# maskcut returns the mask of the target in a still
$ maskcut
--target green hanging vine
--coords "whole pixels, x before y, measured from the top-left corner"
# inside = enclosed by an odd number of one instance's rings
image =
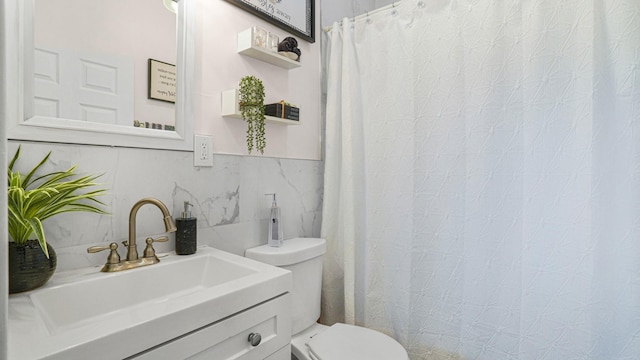
[[[246,139],[248,152],[251,153],[254,147],[263,155],[266,144],[265,135],[264,95],[265,97],[264,87],[261,80],[253,76],[245,76],[240,80],[239,87],[239,105],[242,118],[247,122],[247,128]]]

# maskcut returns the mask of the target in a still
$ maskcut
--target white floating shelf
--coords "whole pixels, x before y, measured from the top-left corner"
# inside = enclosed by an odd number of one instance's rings
[[[242,119],[239,107],[238,89],[233,89],[231,90],[227,90],[222,92],[222,97],[221,112],[223,117],[228,117]],[[286,119],[270,116],[265,116],[265,122],[268,123],[283,125],[299,125],[300,121]]]
[[[266,62],[285,69],[293,69],[301,66],[300,61],[295,61],[277,53],[261,47],[254,46],[253,42],[254,36],[252,27],[239,33],[237,39],[237,52],[244,55]]]

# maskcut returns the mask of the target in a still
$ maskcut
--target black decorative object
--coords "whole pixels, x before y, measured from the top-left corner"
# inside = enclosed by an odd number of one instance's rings
[[[268,104],[265,105],[265,115],[279,118],[284,119],[299,121],[299,108],[291,106],[282,102],[278,103]]]
[[[190,207],[194,206],[185,200],[184,205],[184,210],[181,217],[176,219],[176,228],[177,226],[176,237],[175,252],[179,255],[189,255],[195,253],[197,250],[197,218],[191,216]]]
[[[8,269],[9,275],[9,294],[18,293],[35,289],[45,284],[52,276],[56,270],[57,262],[57,257],[53,248],[47,242],[47,247],[49,259],[42,250],[38,240],[33,240],[28,240],[23,244],[19,245],[12,241],[8,242],[8,253],[9,265]]]
[[[194,254],[197,249],[197,222],[196,218],[192,218],[186,219],[179,218],[175,220],[177,229],[176,234],[176,241],[175,248],[176,254],[181,255],[187,255]]]
[[[288,53],[293,53],[297,55],[298,56],[292,60],[300,61],[301,52],[299,48],[298,47],[298,43],[296,39],[292,37],[286,37],[283,41],[278,44],[278,52],[281,53],[281,52]]]

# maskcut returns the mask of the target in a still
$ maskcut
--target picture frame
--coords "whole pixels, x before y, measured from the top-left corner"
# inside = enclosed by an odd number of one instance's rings
[[[291,34],[307,41],[311,43],[315,43],[315,0],[224,0],[259,17]]]
[[[176,81],[177,77],[176,66],[173,64],[167,63],[153,59],[148,59],[148,98],[150,99],[173,103],[176,101]]]

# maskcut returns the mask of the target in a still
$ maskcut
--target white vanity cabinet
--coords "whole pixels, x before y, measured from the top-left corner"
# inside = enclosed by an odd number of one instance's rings
[[[177,359],[255,360],[287,360],[291,358],[290,351],[291,329],[291,315],[289,310],[291,305],[291,295],[287,293],[276,298],[245,310],[232,316],[196,330],[146,351],[130,358],[138,360]],[[259,334],[261,339],[258,345],[253,346],[248,339],[253,334]]]
[[[12,294],[9,300],[9,339],[8,358],[24,360],[54,360],[87,359],[97,360],[128,359],[179,360],[183,359],[234,360],[288,360],[291,335],[291,308],[292,274],[286,270],[202,245],[195,254],[187,256],[167,254],[159,263],[131,270],[108,273],[99,272],[100,267],[89,267],[55,274],[47,284],[30,292]],[[251,333],[260,334],[260,342],[253,336],[254,346],[248,341]]]

